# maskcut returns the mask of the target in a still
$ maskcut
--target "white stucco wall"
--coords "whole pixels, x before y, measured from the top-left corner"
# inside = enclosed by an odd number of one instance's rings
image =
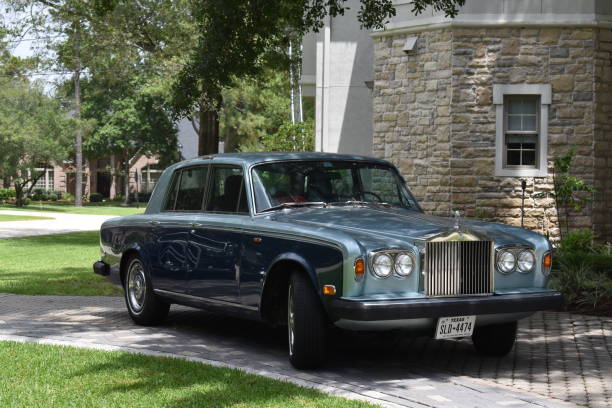
[[[373,78],[372,70],[373,50],[372,41],[368,31],[361,30],[356,21],[356,15],[358,8],[358,0],[353,7],[343,16],[328,20],[319,33],[310,34],[304,38],[304,57],[302,82],[304,86],[305,96],[313,89],[307,86],[314,79],[316,100],[316,151],[361,154],[372,154],[372,95],[368,84]],[[314,59],[314,78],[312,76]]]

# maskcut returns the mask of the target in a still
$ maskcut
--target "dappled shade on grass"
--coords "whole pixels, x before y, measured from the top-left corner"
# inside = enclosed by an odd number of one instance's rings
[[[0,292],[8,293],[34,295],[57,295],[116,296],[121,294],[121,290],[111,284],[102,277],[94,274],[92,270],[92,265],[99,257],[99,231],[5,239],[0,240]]]
[[[311,407],[316,408],[375,407],[367,403],[330,396],[317,391],[231,369],[215,367],[180,359],[156,357],[120,352],[109,352],[79,349],[60,346],[48,346],[10,342],[0,342],[0,379],[0,406],[17,408],[38,406],[53,407],[164,407],[171,408],[204,407],[208,408],[223,407],[255,408],[262,407]]]

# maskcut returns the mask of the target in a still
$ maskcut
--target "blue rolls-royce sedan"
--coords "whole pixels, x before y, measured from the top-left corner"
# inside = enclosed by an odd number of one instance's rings
[[[94,270],[124,288],[127,311],[136,324],[153,325],[163,322],[172,303],[204,308],[287,326],[289,359],[296,368],[314,368],[324,362],[327,333],[332,326],[348,330],[385,330],[400,329],[426,331],[436,338],[471,337],[477,352],[490,355],[506,355],[514,346],[518,320],[542,309],[559,307],[563,302],[560,293],[545,288],[552,265],[551,246],[545,237],[521,228],[462,219],[459,214],[446,218],[424,214],[395,167],[386,161],[360,156],[308,153],[245,153],[207,156],[175,164],[163,172],[144,214],[112,219],[101,225],[101,260],[94,264]]]

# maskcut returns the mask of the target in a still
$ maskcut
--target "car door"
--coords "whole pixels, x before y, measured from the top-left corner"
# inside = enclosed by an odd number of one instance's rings
[[[186,293],[188,285],[188,250],[189,236],[195,213],[201,212],[207,173],[207,166],[197,166],[177,170],[173,177],[172,183],[161,213],[157,215],[150,221],[152,234],[152,253],[151,273],[155,288],[178,293]]]
[[[188,248],[189,270],[189,295],[234,303],[239,303],[240,262],[243,250],[242,239],[242,225],[248,217],[243,171],[240,166],[219,164],[211,166],[205,209],[204,213],[197,216],[191,229]]]

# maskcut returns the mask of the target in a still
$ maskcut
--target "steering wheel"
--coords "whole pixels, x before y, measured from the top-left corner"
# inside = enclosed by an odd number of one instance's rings
[[[374,196],[377,201],[379,202],[383,202],[382,198],[377,194],[369,191],[362,191],[361,193],[365,200],[365,195],[368,194]]]

